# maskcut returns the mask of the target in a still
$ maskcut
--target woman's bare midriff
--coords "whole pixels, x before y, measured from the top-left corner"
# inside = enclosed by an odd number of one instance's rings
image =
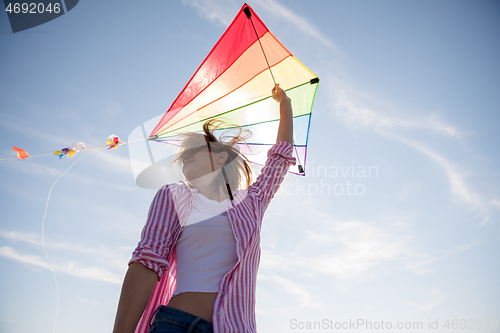
[[[191,292],[184,292],[179,294],[172,297],[167,305],[169,307],[175,308],[192,314],[200,317],[210,322],[212,322],[213,309],[217,293]]]

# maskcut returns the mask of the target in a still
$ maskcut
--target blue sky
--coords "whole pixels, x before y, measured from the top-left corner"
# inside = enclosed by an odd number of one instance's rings
[[[429,322],[438,321],[441,332],[447,320],[481,320],[485,332],[491,331],[492,320],[500,320],[499,258],[500,164],[499,153],[500,65],[500,4],[496,1],[297,1],[259,0],[248,2],[274,35],[321,80],[311,122],[306,178],[289,174],[265,215],[262,232],[262,256],[257,285],[257,320],[259,332],[295,332],[308,322],[369,320],[374,323],[422,322],[426,332]],[[240,1],[150,1],[141,4],[115,1],[81,2],[70,12],[52,22],[12,35],[6,14],[0,15],[0,120],[1,134],[0,158],[15,157],[12,146],[21,147],[33,155],[49,153],[78,141],[90,146],[101,146],[112,133],[126,140],[133,128],[166,111],[244,3]],[[52,332],[56,310],[56,287],[41,245],[42,222],[48,193],[55,180],[76,160],[83,156],[53,187],[45,221],[44,241],[59,287],[56,332],[111,332],[126,265],[140,235],[154,191],[142,189],[134,184],[127,146],[78,154],[72,159],[51,156],[0,162],[0,280],[0,332]]]

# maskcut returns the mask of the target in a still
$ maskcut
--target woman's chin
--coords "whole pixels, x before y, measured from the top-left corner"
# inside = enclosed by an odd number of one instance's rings
[[[186,180],[192,184],[196,183],[205,184],[210,184],[213,180],[216,175],[216,173],[211,172],[207,173],[199,172],[184,172],[184,176]]]
[[[196,173],[190,172],[185,172],[184,175],[185,179],[192,183],[193,182],[195,182],[201,180],[202,177],[203,179],[203,175],[200,175]]]

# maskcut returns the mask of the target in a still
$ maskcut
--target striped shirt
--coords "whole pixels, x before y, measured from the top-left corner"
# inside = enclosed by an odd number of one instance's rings
[[[222,277],[214,305],[212,322],[215,333],[238,332],[256,332],[255,303],[256,283],[261,251],[260,246],[260,231],[264,213],[281,184],[291,164],[295,165],[296,160],[292,155],[292,144],[280,140],[267,152],[267,160],[255,182],[248,189],[232,191],[234,199],[230,204],[227,211],[228,218],[236,240],[236,252],[238,259],[236,265]],[[145,333],[148,328],[148,322],[155,309],[160,305],[167,305],[175,290],[176,282],[176,270],[175,247],[182,227],[186,222],[198,190],[190,187],[184,182],[163,186],[157,193],[152,202],[147,219],[138,244],[129,263],[138,262],[157,273],[159,278],[148,304],[136,328],[135,333]]]

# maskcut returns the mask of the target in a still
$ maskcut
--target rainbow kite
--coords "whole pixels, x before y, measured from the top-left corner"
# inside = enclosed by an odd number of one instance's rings
[[[297,165],[291,167],[289,172],[304,176],[311,113],[319,79],[299,61],[281,44],[249,6],[245,4],[231,24],[165,114],[141,125],[129,135],[129,141],[145,137],[149,133],[149,140],[130,145],[132,165],[137,185],[147,188],[157,188],[165,183],[157,181],[168,165],[162,161],[175,154],[176,147],[180,144],[179,134],[183,132],[202,132],[202,124],[212,118],[219,118],[229,123],[236,123],[244,129],[250,130],[253,134],[246,144],[239,144],[239,149],[252,163],[264,165],[267,157],[267,152],[276,141],[279,123],[279,105],[272,99],[271,90],[277,82],[292,100],[294,135],[294,145],[293,154],[297,159]],[[175,149],[169,149],[149,143],[153,141],[167,143]]]

